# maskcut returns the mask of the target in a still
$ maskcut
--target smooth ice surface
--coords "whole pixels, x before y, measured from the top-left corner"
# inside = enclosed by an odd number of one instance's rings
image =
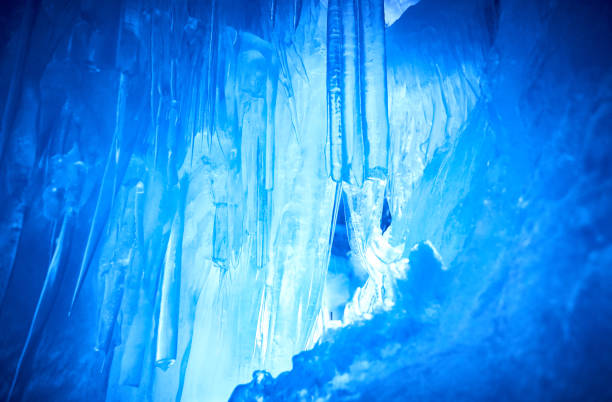
[[[115,0],[101,4],[93,0],[30,0],[3,4],[0,15],[0,308],[0,397],[11,400],[102,401],[427,400],[612,400],[607,382],[612,376],[612,276],[611,188],[612,112],[612,6],[605,1],[453,0]]]

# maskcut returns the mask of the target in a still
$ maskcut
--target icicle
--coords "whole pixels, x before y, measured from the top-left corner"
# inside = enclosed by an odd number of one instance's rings
[[[342,8],[344,57],[344,120],[344,146],[347,153],[347,162],[350,166],[350,176],[347,181],[362,185],[364,178],[364,159],[362,126],[360,108],[361,108],[360,89],[359,48],[358,44],[359,36],[358,23],[359,9],[353,0],[343,0]]]
[[[153,168],[157,168],[158,159],[160,144],[160,131],[162,111],[162,101],[161,97],[158,101],[155,116],[154,142],[153,145],[154,152],[153,159],[154,157]]]
[[[24,359],[30,347],[39,335],[50,312],[60,289],[61,282],[64,272],[62,268],[69,252],[70,240],[70,235],[66,233],[71,231],[70,223],[73,213],[70,211],[65,214],[62,223],[60,233],[57,239],[55,248],[36,307],[29,329],[28,334],[19,358],[7,397],[7,401],[10,401],[16,385]]]
[[[294,14],[293,25],[296,30],[298,26],[300,21],[302,11],[303,1],[304,0],[294,0]]]
[[[271,227],[273,203],[274,173],[275,145],[275,116],[279,69],[279,63],[273,48],[270,45],[270,51],[268,57],[269,62],[268,73],[266,83],[266,92],[265,96],[266,102],[266,121],[263,169],[264,180],[262,192],[264,196],[263,203],[263,231],[262,233],[260,254],[262,258],[258,260],[261,264],[260,267],[267,263]]]
[[[123,186],[117,197],[120,201],[115,204],[114,210],[109,221],[109,233],[100,257],[100,265],[103,277],[104,290],[98,325],[98,333],[95,350],[103,352],[106,357],[108,355],[114,330],[124,294],[126,274],[133,260],[134,252],[137,248],[136,214],[134,210],[136,207],[137,185],[133,186]]]
[[[153,306],[143,287],[140,292],[138,313],[129,328],[122,359],[120,366],[120,384],[129,386],[138,387],[141,381],[146,349],[151,337],[151,330],[153,318]]]
[[[236,111],[239,116],[236,123],[243,139],[243,155],[249,155],[252,151],[253,159],[247,163],[253,162],[250,172],[244,170],[243,175],[253,177],[254,214],[249,214],[247,228],[253,228],[255,236],[256,264],[258,268],[262,268],[267,262],[269,237],[271,221],[272,195],[274,184],[275,113],[279,68],[279,62],[274,48],[271,44],[252,34],[244,32],[239,32],[237,48],[239,52],[235,69],[231,70],[236,93],[246,93],[248,97],[240,98],[236,104]],[[265,88],[240,81],[241,74],[250,74],[252,68],[257,68],[262,73],[266,74]],[[255,124],[242,126],[243,120],[251,118],[254,113],[253,117]],[[249,188],[249,179],[245,178],[245,188]],[[250,159],[250,155],[243,160]]]
[[[181,183],[178,209],[173,220],[170,236],[165,256],[161,290],[160,309],[158,325],[155,364],[165,370],[176,361],[177,354],[180,298],[181,265],[182,253],[182,244],[184,224],[184,205],[187,183],[184,179]]]
[[[209,42],[208,62],[206,86],[206,90],[205,94],[206,98],[206,112],[205,117],[207,120],[208,145],[210,146],[214,130],[215,116],[217,81],[217,64],[219,40],[219,36],[218,7],[217,0],[212,0],[211,5],[210,33]]]
[[[155,347],[157,337],[154,328],[154,315],[160,280],[163,262],[160,263],[169,242],[169,233],[161,233],[150,243],[148,248],[153,250],[153,256],[145,263],[145,267],[150,267],[149,272],[145,271],[140,291],[138,312],[129,329],[122,360],[120,366],[120,384],[136,387],[140,386],[146,374],[145,370],[149,364],[154,364],[155,350],[151,351],[151,346]]]
[[[180,240],[178,216],[175,216],[169,242],[165,258],[161,294],[160,313],[158,325],[156,356],[156,365],[160,367],[164,370],[175,363],[177,354],[178,330],[179,299],[180,285]]]
[[[260,138],[258,142],[258,183],[257,187],[258,191],[257,202],[257,264],[258,268],[262,268],[267,262],[272,210],[272,196],[274,168],[274,130],[272,121],[274,114],[268,111],[274,106],[268,105],[267,122],[266,132],[264,134],[264,138]]]
[[[119,86],[117,103],[116,108],[114,135],[115,139],[114,144],[114,156],[115,164],[118,165],[122,149],[121,149],[125,141],[123,141],[123,129],[125,120],[125,116],[127,91],[127,77],[125,73],[121,73],[119,79]],[[119,184],[117,176],[113,177],[115,179],[113,188],[115,193],[117,191]]]
[[[154,8],[151,13],[150,49],[151,69],[151,100],[152,124],[154,128],[153,159],[154,169],[157,165],[160,143],[160,126],[162,113],[163,99],[163,95],[161,82],[162,78],[164,58],[161,34],[158,33],[161,22],[161,13],[159,9]]]
[[[98,327],[98,336],[94,350],[101,351],[106,355],[108,354],[114,329],[124,292],[124,283],[126,267],[111,267],[106,274],[108,276],[105,280],[103,299]]]
[[[278,64],[274,55],[272,55],[271,65],[266,84],[266,121],[265,144],[265,165],[264,169],[265,181],[265,190],[272,190],[274,186],[274,169],[275,147],[275,115],[278,75]]]
[[[103,231],[111,206],[111,201],[109,200],[108,193],[112,193],[112,183],[109,176],[116,176],[116,167],[112,160],[113,149],[112,148],[105,168],[105,172],[102,181],[102,185],[99,193],[96,207],[91,227],[89,233],[85,250],[74,291],[69,312],[70,315],[81,289],[85,277]]]
[[[196,85],[192,81],[192,88],[190,102],[191,107],[189,108],[188,125],[187,130],[189,137],[190,166],[191,170],[193,167],[193,161],[195,144],[196,132],[196,122],[195,109],[197,101],[196,100],[198,90]]]
[[[137,313],[129,328],[120,367],[119,381],[123,385],[138,387],[146,386],[149,375],[149,366],[155,364],[156,329],[154,325],[156,308],[165,253],[167,249],[171,230],[164,228],[168,225],[167,211],[174,210],[172,206],[160,205],[160,197],[164,187],[159,173],[155,172],[145,181],[146,185],[142,186],[143,193],[142,200],[145,204],[141,207],[137,207],[137,215],[142,216],[143,230],[143,236],[146,241],[144,251],[138,258],[143,265]],[[153,227],[147,227],[155,218],[160,222]],[[137,184],[137,195],[140,190]],[[140,202],[137,197],[136,202]]]
[[[387,111],[387,87],[385,53],[384,0],[358,0],[360,4],[359,13],[360,27],[361,65],[361,82],[362,110],[364,114],[365,153],[367,164],[366,174],[368,178],[376,178],[385,179],[387,174],[389,135],[389,127]]]
[[[342,176],[344,163],[343,140],[343,92],[343,55],[342,50],[343,46],[342,41],[342,13],[340,0],[329,0],[328,4],[327,25],[327,106],[328,121],[329,157],[328,165],[330,169],[330,174],[332,179],[337,182],[342,181]]]
[[[269,217],[271,210],[270,197],[271,193],[265,189],[265,175],[260,168],[265,166],[265,159],[260,140],[257,147],[258,161],[257,190],[257,208],[256,231],[256,263],[258,268],[262,268],[266,264],[268,236],[269,232]]]
[[[103,232],[112,206],[112,201],[114,197],[116,189],[116,184],[120,182],[125,172],[118,163],[118,158],[120,147],[118,143],[119,139],[122,138],[123,118],[125,111],[125,104],[127,85],[127,78],[125,73],[121,73],[120,78],[118,94],[115,130],[112,143],[109,151],[91,226],[88,236],[84,255],[81,264],[70,307],[69,314],[70,315],[82,287],[85,278]],[[131,147],[129,147],[121,156],[122,160],[128,160],[131,156]]]
[[[330,0],[328,4],[327,47],[328,137],[329,144],[327,164],[332,178],[336,182],[343,180],[362,186],[365,177],[386,178],[387,166],[389,135],[387,107],[384,31],[384,5],[382,0]]]
[[[270,11],[270,18],[271,24],[274,29],[276,21],[276,16],[277,0],[271,0]]]
[[[155,53],[155,49],[156,45],[154,29],[154,15],[157,11],[152,8],[150,21],[151,21],[149,41],[150,72],[151,78],[151,83],[149,91],[149,107],[151,115],[151,124],[154,128],[156,126],[157,118],[158,103],[156,100],[156,90],[157,74],[156,67],[158,63],[157,57]],[[156,145],[157,135],[154,140]]]
[[[262,266],[267,264],[269,255],[269,246],[271,227],[273,201],[272,198],[272,191],[265,190],[264,213],[262,224],[263,231],[262,234],[261,249],[262,261],[261,259]]]

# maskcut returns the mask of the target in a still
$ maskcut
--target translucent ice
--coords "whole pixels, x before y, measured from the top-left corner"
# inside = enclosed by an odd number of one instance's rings
[[[608,224],[610,181],[600,175],[610,171],[610,159],[594,149],[610,143],[609,129],[602,129],[610,120],[611,47],[595,38],[612,38],[608,20],[612,7],[599,2],[577,4],[516,1],[457,2],[441,0],[425,0],[410,8],[385,31],[391,142],[388,184],[365,181],[366,191],[345,184],[350,246],[348,261],[356,268],[368,270],[345,306],[343,320],[353,324],[327,331],[317,346],[294,357],[292,370],[272,378],[258,371],[250,383],[235,388],[232,401],[277,400],[441,400],[538,399],[605,399],[611,396],[606,382],[612,367],[601,353],[611,351],[611,306],[608,299],[610,278],[611,240]],[[386,197],[392,219],[385,229],[379,223],[381,199]]]
[[[0,395],[11,400],[210,401],[233,400],[431,400],[550,399],[607,400],[609,396],[611,326],[609,292],[611,256],[610,190],[611,8],[609,3],[512,0],[220,0],[198,1],[144,0],[93,1],[28,0],[0,6],[0,359]]]

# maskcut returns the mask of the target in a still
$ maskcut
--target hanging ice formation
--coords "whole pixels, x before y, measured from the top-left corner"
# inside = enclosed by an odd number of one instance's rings
[[[327,26],[327,82],[329,151],[329,168],[332,179],[337,182],[343,181],[361,186],[365,178],[385,180],[387,175],[389,132],[387,112],[387,100],[384,31],[384,10],[383,3],[378,1],[351,1],[331,0],[328,5]]]
[[[410,395],[417,399],[491,399],[497,391],[535,389],[533,399],[601,399],[562,384],[580,385],[611,372],[609,363],[599,361],[610,350],[608,289],[610,253],[610,119],[610,7],[589,2],[406,0],[119,0],[101,3],[94,0],[29,0],[0,7],[0,359],[0,398],[9,400],[214,401],[232,399],[237,400],[385,400]],[[479,385],[473,388],[457,386],[457,371]]]
[[[345,221],[338,226],[349,233],[349,269],[337,249],[330,265],[326,302],[343,319],[326,323],[332,328],[314,348],[294,356],[292,370],[277,376],[255,371],[251,381],[236,388],[230,401],[285,400],[468,401],[544,399],[579,400],[610,400],[612,308],[609,297],[611,287],[612,237],[610,213],[612,159],[607,151],[611,142],[612,45],[612,3],[595,1],[578,3],[519,0],[422,0],[385,29],[390,140],[387,181],[366,179],[361,188],[345,178],[351,167],[351,151],[344,153],[347,136],[347,85],[343,82],[342,45],[346,45],[346,11],[363,2],[328,1],[328,20],[328,85],[331,174],[343,179]],[[380,225],[381,210],[390,210],[390,224]],[[406,2],[389,0],[390,6]]]
[[[103,10],[87,0],[52,8],[53,0],[35,0],[23,6],[23,23],[4,53],[15,54],[9,96],[4,104],[2,165],[19,168],[4,171],[8,184],[3,227],[12,228],[2,239],[4,257],[0,291],[24,286],[25,265],[44,263],[23,253],[33,233],[50,233],[50,240],[39,246],[50,256],[48,272],[34,311],[24,308],[28,328],[15,328],[14,339],[27,339],[8,372],[11,401],[28,395],[27,384],[35,378],[38,350],[60,348],[55,336],[80,345],[64,355],[80,352],[79,369],[97,379],[89,392],[103,392],[111,400],[199,400],[204,393],[210,401],[228,397],[235,385],[249,378],[254,369],[265,368],[277,373],[290,367],[290,357],[314,342],[320,334],[324,281],[341,191],[328,177],[325,167],[325,8],[317,2],[241,2],[243,7],[216,0],[199,4],[129,0],[113,3]],[[41,30],[55,26],[44,51],[39,42]],[[41,209],[24,214],[28,205],[43,205]],[[67,86],[56,86],[71,76],[79,76]],[[9,307],[16,294],[9,293]],[[38,276],[31,286],[40,286]]]
[[[332,179],[344,188],[345,208],[350,246],[360,265],[367,270],[368,279],[364,286],[357,289],[351,302],[347,304],[343,315],[345,324],[367,315],[377,308],[393,306],[394,279],[404,276],[407,261],[403,257],[403,235],[392,239],[390,227],[384,237],[380,225],[388,185],[389,135],[385,46],[385,22],[384,3],[375,1],[330,0],[328,4],[327,25],[327,91],[328,113],[328,167]]]

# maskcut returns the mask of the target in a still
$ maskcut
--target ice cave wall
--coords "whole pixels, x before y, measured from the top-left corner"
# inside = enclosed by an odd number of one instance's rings
[[[2,212],[2,320],[8,324],[1,340],[5,361],[2,389],[9,399],[180,400],[222,400],[257,368],[278,372],[290,367],[290,356],[313,344],[324,330],[325,310],[323,295],[334,222],[341,197],[341,186],[330,179],[330,157],[326,113],[327,3],[316,1],[169,2],[117,1],[102,7],[88,0],[60,4],[52,0],[34,0],[4,8],[3,53],[4,86],[2,140],[3,207]],[[377,53],[368,71],[377,99],[384,99],[383,2],[362,2],[378,13],[359,21],[377,30],[366,41]],[[386,112],[371,97],[370,123],[386,122],[380,138],[387,139]],[[376,168],[386,170],[386,145],[378,146]],[[397,14],[409,3],[395,2],[393,10]],[[371,174],[363,164],[362,176]]]
[[[608,297],[611,289],[610,176],[610,99],[612,76],[610,3],[593,1],[579,3],[516,1],[457,2],[429,0],[411,8],[386,32],[392,145],[391,238],[404,243],[409,264],[405,277],[396,281],[397,293],[395,308],[328,334],[321,344],[294,357],[293,370],[273,378],[259,371],[250,383],[236,389],[231,400],[445,400],[600,400],[609,399],[611,307]]]
[[[3,371],[2,393],[15,399],[102,400],[217,400],[227,398],[235,384],[247,380],[254,369],[264,367],[277,372],[290,366],[290,357],[316,338],[329,250],[335,188],[325,168],[325,78],[326,8],[318,2],[144,2],[136,1],[112,2],[102,9],[90,1],[62,4],[52,1],[33,1],[3,9],[6,26],[2,68],[6,71],[3,128],[3,224],[2,319],[8,325],[2,335]]]
[[[34,0],[2,9],[2,129],[1,290],[5,292],[0,313],[1,394],[6,396],[14,380],[12,400],[223,400],[255,370],[269,370],[276,379],[261,371],[234,392],[233,399],[309,400],[318,398],[375,400],[488,399],[589,399],[610,396],[604,381],[610,377],[610,258],[609,207],[611,58],[610,4],[594,1],[575,3],[513,0],[422,0],[386,29],[389,153],[388,175],[374,175],[361,186],[349,178],[340,194],[334,180],[334,137],[328,135],[330,36],[350,26],[330,25],[328,2],[308,1],[112,2],[101,8],[91,0],[63,3],[50,0]],[[333,331],[324,288],[335,209],[340,198],[351,253],[332,256],[332,262],[366,275],[342,313],[354,325]],[[388,25],[412,2],[388,1],[386,19]],[[349,1],[329,1],[334,21],[345,19]],[[383,231],[379,221],[387,198],[391,225]],[[289,360],[309,346],[326,329],[322,344]]]

